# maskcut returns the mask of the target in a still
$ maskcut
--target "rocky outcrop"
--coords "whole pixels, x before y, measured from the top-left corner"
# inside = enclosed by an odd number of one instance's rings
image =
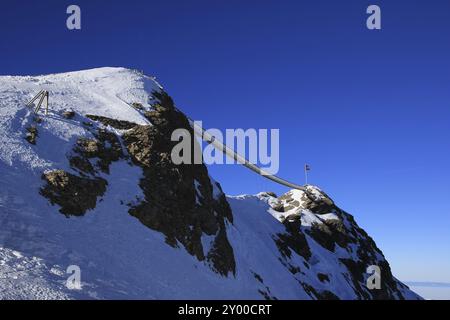
[[[278,233],[274,239],[275,242],[281,253],[283,257],[287,259],[291,258],[291,252],[294,252],[303,257],[307,262],[311,256],[311,252],[304,234],[303,233],[300,228],[300,222],[291,222],[285,221],[284,223],[286,231],[285,233]]]
[[[355,239],[352,235],[348,233],[343,224],[342,220],[333,219],[325,220],[320,223],[313,223],[310,229],[306,232],[322,246],[332,252],[336,251],[335,250],[335,246],[338,245],[343,248],[347,247],[350,243],[354,243]]]
[[[100,177],[100,173],[104,173],[108,174],[111,163],[120,159],[125,158],[119,138],[117,135],[102,128],[98,128],[93,125],[89,126],[92,136],[91,138],[83,137],[78,138],[72,151],[68,156],[69,163],[71,167],[78,175],[72,174],[62,170],[55,170],[44,173],[41,178],[47,183],[40,189],[40,194],[48,199],[52,204],[56,204],[61,207],[59,211],[67,216],[83,216],[87,211],[96,208],[97,199],[105,193],[108,183],[106,179]]]
[[[119,137],[116,134],[101,128],[96,131],[92,130],[94,138],[84,138],[82,137],[78,139],[74,148],[74,153],[69,158],[72,166],[83,173],[94,174],[96,170],[93,168],[97,168],[105,173],[109,173],[109,168],[112,162],[118,161],[120,159],[125,157]],[[94,164],[90,162],[96,160]]]
[[[87,114],[86,117],[94,121],[100,122],[101,123],[106,126],[110,126],[116,129],[123,130],[128,130],[134,128],[137,124],[128,121],[122,120],[113,119],[106,117],[94,115]]]
[[[85,214],[87,210],[96,208],[97,198],[103,195],[106,190],[107,182],[106,180],[99,178],[92,179],[79,177],[62,170],[55,170],[44,173],[42,177],[47,183],[40,191],[41,195],[49,199],[52,204],[56,204],[60,206],[60,212],[68,216],[72,215],[77,216],[81,216]]]
[[[231,210],[218,184],[211,182],[206,167],[202,164],[187,164],[175,165],[171,159],[171,151],[176,142],[171,141],[171,134],[175,129],[183,128],[193,133],[187,118],[175,108],[172,100],[166,93],[154,93],[160,102],[154,106],[154,110],[144,113],[153,126],[136,126],[124,134],[123,139],[127,149],[134,163],[143,168],[143,177],[140,184],[145,196],[145,200],[130,209],[130,214],[136,217],[145,225],[164,234],[169,245],[174,246],[183,245],[189,253],[195,256],[200,260],[207,260],[213,269],[223,275],[235,272],[235,263],[233,251],[226,234],[226,224],[233,221]],[[215,237],[209,248],[204,247],[201,238],[206,235]],[[200,147],[193,144],[192,148]],[[214,189],[220,191],[215,194]]]
[[[25,138],[30,144],[35,145],[36,145],[38,135],[38,131],[36,126],[33,125],[26,128],[27,132]]]
[[[300,198],[296,199],[293,196],[292,192],[289,192],[279,197],[278,199],[283,208],[279,208],[279,212],[286,212],[299,207],[301,202],[301,207],[310,211],[316,214],[324,214],[334,212],[338,209],[335,205],[332,199],[324,192],[318,193],[314,191],[314,188],[309,187],[302,194]]]
[[[327,194],[315,187],[309,186],[305,191],[293,190],[275,199],[265,194],[261,197],[269,204],[279,220],[285,225],[286,232],[274,235],[274,240],[282,255],[281,261],[294,275],[302,273],[302,269],[314,263],[310,247],[307,238],[311,239],[333,254],[337,254],[337,249],[347,251],[347,258],[340,258],[339,262],[346,268],[351,276],[347,278],[352,285],[359,299],[403,299],[402,293],[403,285],[394,279],[389,265],[381,251],[363,229],[359,227],[351,215],[337,207]],[[375,265],[381,268],[381,289],[368,290],[365,282],[367,277],[367,266]],[[332,292],[320,291],[301,283],[305,290],[312,298],[321,299],[335,299],[336,297]],[[305,259],[303,266],[294,263],[291,256],[294,252]],[[330,281],[327,275],[317,274],[319,280],[324,283]]]

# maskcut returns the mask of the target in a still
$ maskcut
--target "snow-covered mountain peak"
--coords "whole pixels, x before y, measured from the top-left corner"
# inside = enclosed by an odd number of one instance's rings
[[[49,168],[56,163],[61,163],[64,152],[70,146],[66,143],[80,136],[90,134],[84,125],[86,115],[91,115],[126,121],[142,125],[151,125],[150,121],[144,116],[145,112],[152,110],[153,92],[159,92],[163,89],[155,80],[136,71],[123,68],[111,68],[107,67],[81,71],[39,76],[0,76],[0,116],[2,120],[0,124],[0,159],[9,164],[15,164],[38,169]],[[44,105],[38,115],[34,114],[31,108],[27,108],[26,104],[42,90],[47,90],[49,94],[49,110],[47,116],[43,117]],[[42,141],[55,152],[49,152],[48,147],[35,148],[22,142],[25,128],[35,128],[35,121],[40,121],[36,129]],[[77,115],[71,122],[64,115],[67,111],[73,111]]]
[[[219,184],[212,179],[205,165],[174,165],[170,156],[175,142],[171,141],[171,133],[178,128],[192,129],[185,115],[174,107],[174,102],[154,79],[124,68],[101,68],[90,70],[43,76],[1,76],[0,82],[0,298],[138,298],[193,299],[197,298],[332,299],[414,299],[418,297],[392,275],[389,265],[374,241],[357,224],[353,217],[335,205],[334,201],[317,187],[307,186],[306,191],[292,190],[279,197],[272,193],[261,193],[255,196],[226,197]],[[47,90],[50,95],[49,114],[45,115],[42,109],[37,113],[25,104],[41,90]],[[82,289],[73,291],[64,286],[67,266],[77,265],[82,271]],[[381,289],[373,291],[366,286],[368,265],[380,265],[383,280]]]
[[[17,109],[22,107],[41,90],[47,90],[50,94],[50,114],[61,112],[67,109],[72,109],[82,114],[91,114],[129,121],[141,124],[148,124],[147,120],[129,104],[138,103],[145,109],[152,107],[149,103],[152,97],[152,92],[162,90],[161,86],[151,77],[146,76],[137,71],[123,68],[116,68],[106,67],[80,71],[38,76],[1,76],[0,80],[1,108],[8,108]],[[3,98],[9,98],[5,102]]]

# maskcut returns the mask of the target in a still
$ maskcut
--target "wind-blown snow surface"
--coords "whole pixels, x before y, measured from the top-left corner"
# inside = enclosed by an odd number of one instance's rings
[[[235,221],[227,226],[228,238],[233,248],[236,264],[236,274],[225,277],[214,272],[207,264],[188,254],[182,246],[174,248],[167,245],[164,235],[146,227],[128,213],[129,207],[124,203],[133,203],[143,195],[138,183],[143,171],[123,160],[112,163],[109,175],[102,174],[109,184],[106,192],[97,203],[96,208],[81,217],[67,217],[58,212],[58,206],[53,206],[38,193],[43,184],[41,176],[45,170],[60,169],[70,171],[66,155],[72,149],[77,137],[90,135],[83,125],[80,116],[69,121],[60,115],[64,110],[72,109],[81,115],[91,114],[148,125],[148,120],[129,104],[138,102],[147,110],[151,109],[152,91],[162,89],[153,79],[123,68],[102,68],[93,70],[35,77],[0,77],[0,299],[223,299],[262,299],[262,291],[268,296],[280,299],[312,299],[292,276],[291,272],[280,261],[280,253],[272,235],[285,232],[285,228],[268,204],[268,198],[261,196],[228,197]],[[302,279],[317,290],[329,290],[342,299],[358,298],[349,280],[344,275],[349,273],[337,259],[347,252],[332,254],[307,236],[308,243],[313,253],[311,267],[301,275]],[[50,112],[40,126],[38,145],[34,147],[24,139],[25,128],[33,121],[33,114],[24,104],[42,89],[50,91]],[[71,264],[81,267],[82,290],[69,290],[66,286],[66,270]],[[322,283],[317,277],[318,272],[330,275],[330,283]],[[418,298],[415,294],[406,289],[401,289],[406,298]],[[311,213],[304,213],[305,224],[317,218]],[[292,258],[300,265],[304,262],[302,257],[293,254]],[[204,235],[203,242],[206,246],[209,239]]]

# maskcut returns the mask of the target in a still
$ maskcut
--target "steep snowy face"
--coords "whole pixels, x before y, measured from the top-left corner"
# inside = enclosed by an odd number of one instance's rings
[[[91,70],[36,77],[0,77],[0,298],[74,299],[79,298],[134,298],[195,299],[199,298],[296,299],[397,299],[418,297],[393,277],[388,264],[371,238],[357,225],[352,216],[339,209],[329,197],[316,187],[308,186],[306,191],[292,190],[280,197],[265,192],[255,196],[225,197],[219,184],[210,177],[205,165],[174,165],[170,156],[175,142],[171,141],[172,130],[183,128],[192,131],[186,116],[175,107],[173,101],[154,79],[131,70],[120,68],[101,68]],[[49,115],[34,112],[25,105],[41,89],[50,93]],[[382,289],[368,290],[366,267],[377,264],[382,271]],[[65,286],[67,268],[74,265],[81,269],[82,290],[71,290]]]

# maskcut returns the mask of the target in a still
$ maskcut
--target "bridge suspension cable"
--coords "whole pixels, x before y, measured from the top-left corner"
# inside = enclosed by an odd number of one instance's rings
[[[200,126],[193,121],[192,119],[188,118],[189,121],[193,129],[195,134],[204,140],[205,142],[210,143],[218,150],[232,158],[239,163],[243,165],[247,168],[264,177],[277,183],[293,189],[299,189],[297,190],[307,191],[305,187],[296,184],[288,181],[270,173],[250,162],[244,157],[240,155],[230,148],[228,147],[211,135]]]

